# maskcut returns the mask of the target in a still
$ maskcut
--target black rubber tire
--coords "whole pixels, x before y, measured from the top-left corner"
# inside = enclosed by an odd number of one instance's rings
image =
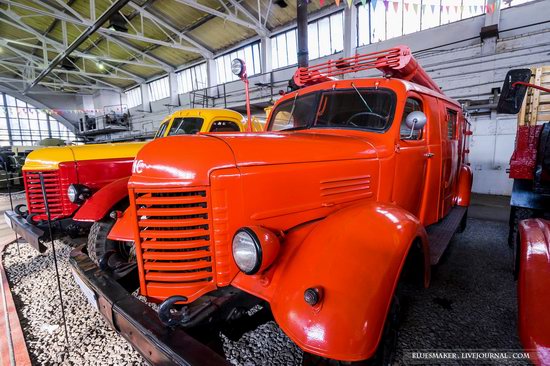
[[[302,359],[302,366],[387,366],[392,365],[398,338],[399,330],[399,325],[401,321],[401,311],[399,289],[393,298],[388,315],[385,322],[382,337],[377,350],[374,356],[367,360],[351,362],[339,361],[318,356],[305,352]]]
[[[467,226],[468,211],[467,209],[461,221],[457,230],[458,233],[462,233],[466,230]]]
[[[518,238],[519,222],[523,220],[535,217],[535,211],[531,209],[515,206],[511,206],[510,216],[509,223],[509,230],[508,243],[510,247],[515,251]]]
[[[107,236],[116,221],[108,217],[93,224],[90,229],[89,236],[88,234],[87,251],[89,256],[95,264],[99,265],[100,260],[104,254],[110,251],[114,251],[118,255],[124,260],[128,261],[128,254],[121,247],[121,242],[114,241],[107,238]]]

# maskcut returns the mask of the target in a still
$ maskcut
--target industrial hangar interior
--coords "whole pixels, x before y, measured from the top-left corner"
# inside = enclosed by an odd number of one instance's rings
[[[0,261],[0,365],[550,365],[550,0],[0,0]]]

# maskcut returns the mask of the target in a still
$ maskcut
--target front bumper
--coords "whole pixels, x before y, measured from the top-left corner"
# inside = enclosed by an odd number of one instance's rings
[[[117,282],[99,269],[82,250],[83,246],[71,251],[70,262],[73,272],[80,286],[85,286],[83,291],[90,301],[94,302],[100,312],[112,329],[121,335],[147,360],[154,365],[228,365],[229,363],[214,351],[198,341],[179,328],[169,328],[161,324],[156,312],[148,306],[133,296]]]
[[[9,210],[4,213],[4,218],[7,224],[12,230],[18,234],[24,239],[33,247],[41,253],[45,252],[47,248],[45,247],[43,243],[47,238],[45,232],[37,226],[29,224],[25,219],[14,211]]]

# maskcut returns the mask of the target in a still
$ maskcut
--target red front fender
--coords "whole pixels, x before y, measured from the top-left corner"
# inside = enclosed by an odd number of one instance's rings
[[[94,222],[103,219],[115,205],[128,196],[128,183],[129,177],[124,177],[108,184],[95,193],[82,205],[73,218],[75,221]]]
[[[341,210],[321,221],[299,229],[288,235],[282,245],[280,256],[265,275],[248,276],[241,273],[233,280],[233,285],[269,301],[276,321],[286,334],[305,351],[322,356],[345,361],[356,361],[370,358],[377,348],[386,317],[401,270],[412,243],[420,237],[424,253],[424,270],[426,286],[429,279],[429,253],[425,230],[413,215],[393,205],[371,202],[352,206]],[[313,307],[304,301],[304,291],[311,287],[322,288],[323,298],[321,303]]]
[[[550,365],[550,315],[548,311],[550,307],[550,221],[541,219],[530,219],[520,222],[519,231],[521,240],[518,291],[519,335],[524,348],[529,351],[534,351],[536,359],[530,361],[537,365]]]

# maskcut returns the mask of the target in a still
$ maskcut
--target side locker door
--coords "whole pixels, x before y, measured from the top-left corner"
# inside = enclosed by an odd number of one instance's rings
[[[425,133],[426,127],[422,130],[411,131],[405,124],[406,116],[413,111],[424,111],[424,106],[421,98],[417,96],[409,96],[406,101],[404,112],[400,123],[399,140],[396,145],[396,163],[395,180],[392,200],[410,212],[418,217],[420,212],[422,197],[420,193],[424,190],[426,170],[426,155],[428,151],[426,141]]]
[[[441,108],[442,117],[441,130],[441,141],[443,158],[442,183],[442,190],[443,202],[441,216],[445,216],[449,212],[452,207],[457,177],[459,159],[458,120],[459,110],[454,106],[441,101],[443,108]]]

